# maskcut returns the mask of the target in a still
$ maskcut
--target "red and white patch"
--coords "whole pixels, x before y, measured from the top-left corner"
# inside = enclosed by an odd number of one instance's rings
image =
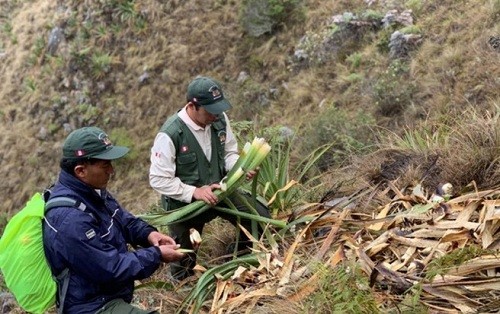
[[[85,151],[83,150],[77,150],[75,153],[77,157],[80,157],[85,155]]]
[[[183,145],[182,147],[181,145],[180,152],[184,153],[188,151],[189,149],[187,145]]]

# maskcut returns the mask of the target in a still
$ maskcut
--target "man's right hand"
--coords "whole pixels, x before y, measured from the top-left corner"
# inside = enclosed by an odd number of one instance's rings
[[[201,200],[208,204],[212,205],[212,206],[217,204],[218,200],[217,196],[213,193],[213,190],[218,189],[220,189],[220,185],[216,183],[214,183],[214,184],[202,186],[203,187],[196,188],[193,194],[193,198],[196,200]]]
[[[160,245],[158,246],[160,249],[163,262],[169,262],[178,261],[182,259],[185,255],[185,254],[175,250],[181,246],[177,245],[165,244],[167,245]]]

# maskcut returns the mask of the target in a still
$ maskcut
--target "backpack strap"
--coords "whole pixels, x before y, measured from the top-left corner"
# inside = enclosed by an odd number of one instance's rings
[[[65,268],[59,275],[55,276],[53,276],[53,278],[57,283],[58,289],[58,296],[57,294],[58,304],[57,313],[62,314],[64,306],[65,298],[66,297],[69,284],[70,275],[69,270],[69,268]]]
[[[57,207],[73,207],[85,212],[86,206],[85,204],[81,202],[68,197],[56,197],[51,199],[45,203],[45,213],[46,213],[50,210]]]
[[[70,276],[69,268],[65,268],[63,271],[56,276],[52,276],[54,280],[57,284],[57,313],[62,314],[69,284]],[[61,207],[73,207],[85,212],[86,205],[80,201],[75,200],[69,197],[55,197],[45,202],[45,215],[49,211],[54,208]]]

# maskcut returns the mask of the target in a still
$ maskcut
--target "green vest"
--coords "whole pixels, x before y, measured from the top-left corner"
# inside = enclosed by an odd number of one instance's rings
[[[176,169],[175,176],[179,178],[183,183],[199,187],[213,183],[218,183],[225,176],[224,161],[224,146],[226,138],[226,122],[222,114],[219,120],[211,125],[211,132],[212,136],[211,140],[212,148],[212,152],[211,161],[208,160],[198,142],[185,123],[175,114],[168,119],[161,127],[160,132],[166,133],[172,140],[176,150]],[[164,209],[169,210],[176,209],[187,204],[162,195],[162,203]]]

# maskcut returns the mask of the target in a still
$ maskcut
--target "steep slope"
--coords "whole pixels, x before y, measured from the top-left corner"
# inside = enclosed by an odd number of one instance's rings
[[[0,100],[1,134],[0,156],[2,163],[0,188],[2,207],[7,217],[20,208],[32,193],[55,181],[62,139],[73,129],[90,123],[101,126],[120,142],[131,146],[134,152],[117,167],[117,176],[111,188],[129,209],[139,211],[149,207],[158,197],[148,186],[149,149],[159,127],[166,118],[184,104],[186,84],[197,74],[211,75],[223,82],[234,107],[231,113],[233,120],[253,120],[257,127],[283,124],[300,131],[312,145],[331,140],[330,135],[348,132],[351,138],[363,133],[366,124],[389,127],[397,132],[401,127],[415,125],[426,119],[448,123],[447,118],[471,105],[482,110],[492,109],[500,97],[499,53],[488,45],[488,39],[500,34],[498,1],[406,1],[303,1],[303,16],[282,22],[272,33],[256,38],[249,36],[241,26],[239,13],[245,1],[124,1],[56,1],[38,0],[23,2],[3,1],[0,18],[2,23],[0,54]],[[422,36],[418,48],[411,52],[409,59],[394,63],[389,54],[389,40],[394,31],[405,29],[400,23],[384,29],[381,19],[391,10],[401,12],[412,8],[413,25],[406,27],[406,33]],[[338,26],[333,23],[333,17],[347,12],[357,17],[374,17],[379,22],[376,27],[358,34],[354,39],[342,37],[330,51],[323,43],[331,41]],[[299,63],[296,52],[308,42],[310,50],[326,49],[326,58],[319,62]],[[350,122],[349,128],[335,127],[337,117]],[[250,75],[248,80],[238,80],[242,71]],[[50,38],[59,31],[57,47]],[[367,146],[373,139],[366,139],[360,142]],[[318,117],[332,117],[325,121]]]

